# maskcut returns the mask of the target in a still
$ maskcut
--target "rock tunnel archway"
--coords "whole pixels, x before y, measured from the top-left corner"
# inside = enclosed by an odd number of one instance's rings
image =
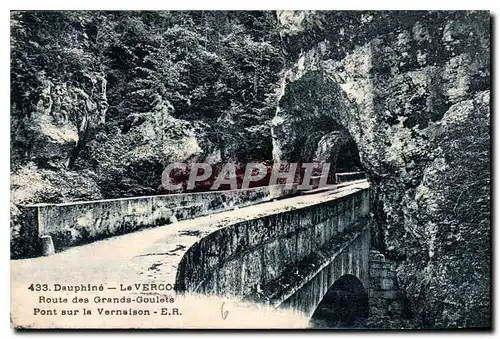
[[[300,162],[331,163],[330,175],[333,179],[334,172],[356,172],[364,170],[362,161],[356,140],[351,130],[355,123],[351,111],[355,108],[335,79],[330,74],[323,70],[312,70],[307,72],[295,81],[287,82],[279,102],[275,117],[272,122],[273,152],[273,161],[278,162]]]
[[[310,322],[311,327],[318,328],[324,327],[327,328],[343,328],[356,326],[356,323],[368,316],[369,310],[368,294],[361,281],[353,275],[347,274],[338,279],[328,290],[312,315]]]

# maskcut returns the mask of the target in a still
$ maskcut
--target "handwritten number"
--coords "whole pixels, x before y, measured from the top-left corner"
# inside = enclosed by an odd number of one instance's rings
[[[225,319],[227,318],[229,312],[227,309],[225,312],[224,308],[225,302],[223,302],[221,306],[221,315],[222,319],[226,320]]]

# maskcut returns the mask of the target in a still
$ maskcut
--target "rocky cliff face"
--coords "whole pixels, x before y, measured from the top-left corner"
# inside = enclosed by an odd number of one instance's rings
[[[32,101],[28,111],[24,111],[13,102],[13,108],[11,149],[14,174],[11,178],[12,190],[12,201],[28,203],[42,199],[50,199],[59,196],[58,201],[63,200],[67,197],[78,198],[79,196],[97,198],[101,196],[93,178],[86,173],[73,171],[76,159],[85,146],[89,137],[94,131],[105,123],[108,105],[106,95],[106,79],[102,73],[90,73],[80,74],[77,86],[73,83],[46,77],[42,72],[38,78],[38,86],[32,89],[30,94]],[[68,180],[79,184],[78,188],[65,186],[60,184]]]
[[[80,76],[80,81],[77,86],[71,83],[47,78],[42,73],[39,77],[39,86],[33,92],[32,109],[27,117],[20,121],[16,121],[13,143],[22,145],[27,157],[35,158],[37,162],[46,166],[56,168],[64,168],[71,167],[73,159],[87,136],[91,131],[105,122],[108,105],[106,95],[106,80],[103,74],[93,73],[87,73]]]
[[[275,15],[271,12],[110,12],[62,11],[40,12],[16,11],[11,13],[11,111],[12,201],[16,203],[56,202],[154,194],[161,193],[160,178],[165,165],[172,162],[190,162],[200,159],[213,163],[224,161],[270,160],[271,147],[270,128],[262,114],[268,90],[275,81],[282,63],[280,46],[275,46],[278,36],[274,30]]]
[[[374,235],[375,246],[399,262],[398,270],[401,283],[412,303],[416,318],[426,326],[479,326],[488,323],[489,267],[489,201],[489,44],[487,15],[465,15],[452,19],[429,20],[416,18],[386,33],[377,35],[363,44],[357,45],[340,58],[331,58],[335,45],[326,39],[304,53],[284,72],[273,126],[274,158],[281,161],[297,160],[301,153],[310,154],[306,148],[311,138],[321,154],[329,148],[335,163],[341,156],[342,138],[325,138],[332,134],[347,134],[356,144],[362,164],[374,183],[375,201],[375,217],[379,223]],[[468,217],[466,211],[473,212],[467,204],[475,204],[478,212],[475,218]]]

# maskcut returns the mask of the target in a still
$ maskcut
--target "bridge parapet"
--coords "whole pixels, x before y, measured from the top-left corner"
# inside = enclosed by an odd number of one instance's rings
[[[144,228],[168,224],[173,216],[177,220],[185,220],[232,209],[236,206],[241,207],[256,204],[291,195],[296,192],[296,186],[290,187],[283,185],[273,185],[242,190],[234,190],[149,196],[56,204],[40,204],[19,206],[23,216],[22,230],[23,236],[16,239],[11,239],[11,246],[23,247],[25,256],[39,255],[41,251],[40,237],[50,235],[57,249],[73,246],[112,236],[128,233]]]

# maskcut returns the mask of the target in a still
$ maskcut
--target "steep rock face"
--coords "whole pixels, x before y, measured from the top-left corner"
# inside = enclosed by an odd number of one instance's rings
[[[488,160],[489,134],[489,44],[483,20],[487,22],[487,16],[473,20],[464,16],[462,20],[416,21],[411,25],[375,37],[363,45],[357,46],[339,60],[329,58],[329,48],[335,48],[326,41],[304,54],[284,73],[273,126],[274,160],[286,161],[295,160],[314,143],[318,153],[325,153],[320,137],[312,140],[315,130],[324,136],[335,131],[347,131],[356,144],[361,161],[373,181],[375,194],[374,213],[378,225],[373,231],[374,245],[400,263],[398,270],[402,286],[407,292],[417,319],[426,326],[485,326],[489,320],[489,278],[487,245],[489,237],[489,177]],[[460,208],[470,210],[457,196],[469,195],[466,200],[480,205],[476,228]],[[475,124],[478,128],[469,136],[465,131]],[[474,250],[482,253],[481,259],[473,257]],[[471,275],[453,272],[459,269]],[[465,245],[470,240],[473,246]]]
[[[12,144],[13,172],[11,176],[12,201],[16,203],[53,202],[60,202],[68,200],[91,199],[101,198],[100,190],[95,183],[95,176],[85,171],[73,171],[74,164],[90,135],[105,122],[108,105],[106,95],[106,78],[100,73],[80,73],[78,87],[71,83],[48,78],[41,74],[39,80],[39,85],[32,95],[35,98],[30,113],[22,118],[14,104],[12,123]],[[73,185],[65,185],[68,179]]]
[[[108,106],[106,95],[106,80],[102,74],[95,73],[81,74],[81,82],[78,87],[66,82],[59,82],[41,77],[38,92],[38,97],[30,114],[13,126],[17,133],[13,134],[15,138],[12,142],[18,145],[17,149],[21,148],[26,152],[23,156],[45,167],[58,168],[66,168],[71,166],[88,134],[95,128],[104,123]]]
[[[352,116],[356,116],[356,112],[339,84],[325,68],[325,63],[321,59],[321,55],[327,52],[328,44],[320,43],[317,48],[312,50],[300,57],[296,64],[284,73],[282,84],[277,94],[275,116],[272,121],[273,157],[275,161],[331,161],[335,163],[336,159],[329,154],[328,148],[332,147],[332,153],[336,153],[351,137],[347,120]]]
[[[206,136],[207,127],[200,122],[191,122],[175,118],[171,115],[173,108],[167,104],[161,105],[155,111],[130,114],[122,130],[115,124],[106,124],[107,101],[106,94],[107,80],[99,73],[83,74],[77,86],[53,80],[42,79],[31,115],[21,120],[13,119],[13,147],[14,167],[11,177],[12,201],[18,204],[59,202],[154,194],[160,192],[161,174],[167,163],[194,161],[200,156],[209,156],[217,150]],[[200,148],[202,142],[206,152]]]
[[[161,191],[161,176],[162,172],[168,164],[176,162],[191,163],[212,156],[211,151],[216,153],[216,149],[206,136],[206,126],[196,121],[190,122],[172,117],[168,109],[166,108],[158,111],[139,113],[129,116],[126,130],[121,130],[116,127],[111,130],[101,130],[89,144],[83,158],[92,168],[98,176],[97,183],[104,188],[104,197],[125,196],[134,196],[156,194]]]
[[[331,162],[336,160],[341,149],[348,141],[349,136],[347,132],[343,130],[336,130],[325,135],[321,138],[317,144],[317,148],[314,155],[314,162]]]
[[[422,179],[411,201],[406,195],[405,222],[406,229],[418,243],[421,250],[420,255],[426,260],[409,260],[399,268],[399,275],[414,303],[414,311],[422,315],[423,321],[438,326],[486,326],[489,320],[490,264],[490,195],[489,153],[490,101],[489,91],[476,93],[473,98],[456,103],[448,109],[439,123],[432,139],[434,145],[433,160],[424,170]],[[393,246],[399,246],[397,239],[392,239]]]

